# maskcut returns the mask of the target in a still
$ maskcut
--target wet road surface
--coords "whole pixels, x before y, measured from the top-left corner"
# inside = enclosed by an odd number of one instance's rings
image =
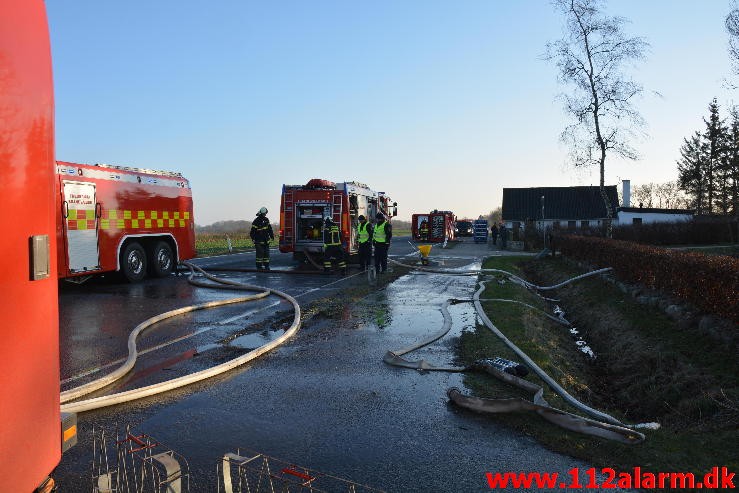
[[[64,456],[55,476],[63,492],[92,491],[92,425],[112,431],[130,424],[137,432],[150,434],[189,460],[191,491],[217,491],[216,465],[224,454],[244,447],[391,492],[489,492],[484,473],[514,471],[566,472],[573,467],[588,467],[579,461],[547,451],[530,438],[499,425],[494,420],[450,406],[445,391],[454,386],[464,389],[461,374],[417,371],[387,366],[381,359],[387,350],[405,347],[439,330],[442,324],[441,303],[450,298],[470,299],[475,289],[475,277],[410,273],[362,298],[348,302],[333,317],[317,316],[309,320],[293,339],[262,358],[211,380],[141,401],[84,413],[78,417],[81,443]],[[133,286],[103,281],[61,289],[62,378],[68,388],[109,372],[115,365],[85,378],[80,375],[124,357],[128,332],[145,318],[183,305],[233,297],[239,294],[192,287],[181,277],[147,281]],[[144,355],[126,381],[113,385],[120,391],[171,378],[225,361],[278,335],[292,317],[290,306],[271,296],[262,301],[198,312],[162,324],[139,341],[139,348],[153,347],[181,337],[181,341]],[[217,275],[283,290],[297,297],[302,307],[325,298],[336,302],[348,287],[367,284],[365,276],[295,276],[230,272]],[[454,345],[462,331],[474,329],[476,318],[472,304],[451,305],[452,330],[444,339],[409,355],[409,359],[425,359],[434,364],[454,365]],[[468,243],[451,250],[432,252],[432,258],[447,266],[477,268],[482,256],[491,253],[485,246]],[[252,266],[253,254],[197,260],[201,266]],[[293,265],[290,256],[272,253],[273,269]],[[391,253],[399,258],[413,250],[407,243],[396,241]],[[236,334],[228,345],[222,341]]]

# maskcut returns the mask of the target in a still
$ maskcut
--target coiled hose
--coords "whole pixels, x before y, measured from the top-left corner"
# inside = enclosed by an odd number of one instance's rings
[[[145,387],[100,397],[64,404],[60,407],[62,412],[81,412],[119,404],[158,394],[204,380],[223,373],[246,363],[270,351],[283,343],[299,330],[301,323],[301,309],[295,298],[279,290],[244,284],[234,281],[218,278],[207,273],[199,267],[187,262],[182,263],[190,269],[188,280],[191,284],[202,287],[258,291],[253,295],[189,306],[167,312],[148,319],[137,326],[128,337],[128,358],[121,366],[109,374],[89,383],[61,393],[61,402],[65,403],[106,386],[121,378],[133,368],[137,358],[136,339],[144,330],[161,321],[188,312],[260,299],[272,294],[284,299],[292,304],[294,311],[294,317],[291,325],[282,335],[262,346],[222,364],[194,373]],[[194,279],[196,270],[214,283],[205,283]]]

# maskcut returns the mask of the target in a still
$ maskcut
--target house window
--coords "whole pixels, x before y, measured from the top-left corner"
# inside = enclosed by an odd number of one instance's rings
[[[642,225],[642,218],[633,218],[632,220],[632,224],[635,225]]]
[[[585,220],[584,220],[582,221],[581,222],[581,228],[588,228],[589,226],[589,221]]]
[[[576,227],[576,221],[568,221],[568,229],[575,229]]]

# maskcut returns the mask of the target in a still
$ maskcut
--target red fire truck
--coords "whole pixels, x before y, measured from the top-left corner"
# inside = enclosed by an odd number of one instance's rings
[[[56,250],[54,184],[54,120],[52,70],[48,30],[43,0],[0,0],[0,204],[2,233],[0,237],[0,326],[4,335],[0,350],[0,492],[47,492],[55,486],[49,475],[59,462],[62,452],[76,440],[76,425],[60,414],[57,274],[55,256]]]
[[[434,210],[427,214],[412,214],[412,236],[415,241],[421,241],[434,243],[441,242],[450,241],[455,239],[455,228],[456,216],[450,211],[444,211]]]
[[[355,256],[358,252],[357,224],[359,215],[364,215],[369,221],[373,221],[377,213],[381,212],[389,219],[397,215],[397,203],[392,202],[384,192],[375,192],[366,185],[354,182],[336,183],[321,179],[311,179],[306,185],[283,185],[280,210],[279,249],[282,253],[292,252],[297,260],[304,260],[307,254],[323,252],[322,226],[325,218],[330,217],[339,226],[344,240],[343,249],[350,256]]]
[[[80,164],[58,161],[56,167],[56,183],[58,262],[58,277],[79,283],[98,273],[118,271],[130,282],[141,281],[145,276],[163,277],[172,273],[178,261],[193,258],[195,254],[192,194],[188,180],[178,173],[98,164],[94,165]]]

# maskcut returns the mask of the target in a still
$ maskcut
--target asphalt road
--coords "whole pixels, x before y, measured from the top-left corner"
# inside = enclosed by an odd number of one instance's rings
[[[445,391],[453,386],[465,389],[461,373],[425,373],[387,366],[381,359],[387,350],[405,347],[442,327],[441,303],[450,298],[472,298],[476,278],[409,273],[359,299],[346,299],[347,290],[368,285],[367,277],[353,270],[346,278],[337,276],[217,272],[219,276],[282,290],[296,297],[303,307],[332,305],[332,316],[313,316],[289,342],[256,361],[205,382],[140,401],[79,414],[80,443],[64,456],[55,476],[63,492],[93,492],[93,428],[114,434],[130,424],[137,434],[150,434],[162,444],[158,448],[174,450],[188,461],[190,492],[218,491],[217,466],[223,454],[245,448],[389,492],[488,492],[485,472],[528,471],[557,472],[566,477],[569,469],[588,465],[546,450],[531,439],[500,425],[493,419],[463,411],[448,404]],[[192,287],[183,275],[130,285],[102,278],[81,286],[64,285],[60,289],[60,317],[62,389],[66,389],[110,372],[126,354],[126,340],[133,327],[150,316],[186,305],[237,296],[231,292]],[[105,392],[125,390],[157,382],[220,363],[280,335],[291,315],[291,306],[270,295],[265,300],[188,314],[154,327],[137,343],[140,349],[163,346],[141,356],[132,373]],[[452,305],[452,330],[446,338],[411,355],[438,364],[454,364],[454,344],[463,330],[473,329],[477,320],[472,305]],[[501,253],[469,241],[449,250],[433,249],[431,257],[439,266],[475,269],[484,255]],[[253,267],[252,253],[196,260],[202,267]],[[401,238],[395,240],[390,255],[415,263],[411,246]],[[291,256],[272,252],[272,269],[295,268]],[[113,446],[109,466],[115,462]]]

